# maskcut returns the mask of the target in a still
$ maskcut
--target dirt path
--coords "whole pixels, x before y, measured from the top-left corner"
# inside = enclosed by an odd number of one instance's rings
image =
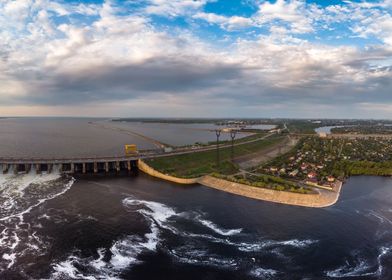
[[[235,158],[235,162],[240,166],[240,169],[248,169],[257,166],[270,160],[276,157],[289,151],[298,143],[298,139],[289,136],[282,142],[277,144],[257,152]]]

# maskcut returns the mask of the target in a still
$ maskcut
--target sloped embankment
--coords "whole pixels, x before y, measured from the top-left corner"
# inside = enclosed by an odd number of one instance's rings
[[[333,190],[332,191],[326,190],[317,190],[318,194],[304,194],[260,188],[238,183],[232,182],[222,179],[207,175],[201,177],[188,179],[171,176],[160,172],[154,169],[141,160],[139,160],[139,169],[144,172],[154,177],[181,184],[194,184],[198,183],[203,185],[209,187],[230,193],[254,199],[290,205],[309,207],[317,207],[317,208],[330,206],[336,203],[339,197],[342,184],[342,182],[337,182]]]

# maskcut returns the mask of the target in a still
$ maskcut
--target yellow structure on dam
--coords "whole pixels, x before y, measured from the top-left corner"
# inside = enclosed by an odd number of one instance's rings
[[[126,144],[125,147],[125,155],[128,156],[134,156],[138,153],[137,148],[138,147],[134,144]]]

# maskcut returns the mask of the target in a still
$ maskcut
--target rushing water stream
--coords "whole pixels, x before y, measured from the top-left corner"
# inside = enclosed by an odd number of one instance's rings
[[[392,178],[360,177],[351,178],[344,186],[341,199],[335,206],[324,209],[312,209],[273,204],[236,196],[199,186],[182,186],[153,179],[145,175],[134,177],[123,176],[70,178],[57,175],[0,175],[0,201],[2,205],[0,220],[0,264],[1,270],[0,279],[250,279],[392,279]]]

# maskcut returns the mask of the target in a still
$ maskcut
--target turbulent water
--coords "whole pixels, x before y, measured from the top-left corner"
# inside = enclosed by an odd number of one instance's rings
[[[338,279],[392,279],[392,178],[358,177],[350,179],[344,187],[342,198],[335,206],[325,209],[307,209],[251,200],[199,186],[181,186],[164,182],[142,175],[135,177],[124,176],[75,178],[61,176],[55,172],[51,174],[0,175],[0,279]]]

